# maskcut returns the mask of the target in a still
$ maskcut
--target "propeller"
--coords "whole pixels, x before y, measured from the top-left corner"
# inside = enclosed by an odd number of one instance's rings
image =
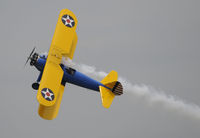
[[[24,66],[26,66],[27,62],[28,64],[29,59],[31,59],[31,57],[34,52],[36,47],[34,47],[26,61],[26,62]]]

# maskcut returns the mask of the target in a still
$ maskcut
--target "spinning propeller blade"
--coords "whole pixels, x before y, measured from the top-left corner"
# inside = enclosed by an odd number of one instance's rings
[[[33,53],[34,52],[36,47],[34,47],[26,61],[25,65],[24,65],[25,67],[28,62],[30,58],[31,60],[31,57]]]

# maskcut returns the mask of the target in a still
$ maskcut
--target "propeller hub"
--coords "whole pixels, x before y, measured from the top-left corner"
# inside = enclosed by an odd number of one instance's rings
[[[39,57],[39,54],[38,53],[34,53],[31,58],[30,64],[31,66],[35,65]]]

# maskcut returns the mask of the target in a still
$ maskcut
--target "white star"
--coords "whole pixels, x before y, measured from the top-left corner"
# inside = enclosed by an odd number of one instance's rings
[[[63,19],[65,21],[65,25],[70,25],[71,28],[72,26],[72,22],[74,22],[74,20],[70,19],[69,15],[68,14],[66,18],[62,17],[62,21]]]
[[[49,92],[48,88],[47,87],[46,91],[42,91],[42,93],[46,96],[44,97],[45,99],[48,98],[52,101],[52,97],[51,97],[53,94]]]

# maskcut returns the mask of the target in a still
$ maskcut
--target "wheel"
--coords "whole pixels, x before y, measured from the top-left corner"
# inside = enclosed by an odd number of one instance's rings
[[[38,90],[39,86],[39,83],[35,82],[37,83],[33,83],[32,86],[32,87],[34,90]]]

